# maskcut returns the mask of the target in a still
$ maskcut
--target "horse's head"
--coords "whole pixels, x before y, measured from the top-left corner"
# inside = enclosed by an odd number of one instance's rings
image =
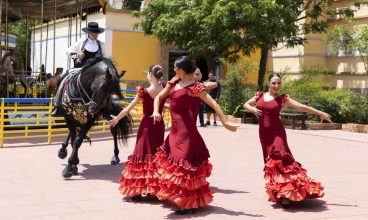
[[[13,63],[15,60],[15,58],[13,56],[13,52],[8,52],[4,54],[2,58],[1,63],[4,69],[8,70],[11,66],[12,68]]]
[[[107,109],[111,106],[112,100],[112,94],[117,94],[121,99],[122,97],[119,81],[119,77],[116,69],[110,59],[103,58],[102,60],[96,68],[98,68],[96,72],[96,76],[91,85],[91,90],[93,93],[92,99],[94,103],[94,107],[90,108],[93,114],[97,114],[103,109]]]

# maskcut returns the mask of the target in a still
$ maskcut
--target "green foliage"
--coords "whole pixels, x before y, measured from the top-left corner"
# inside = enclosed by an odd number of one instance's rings
[[[338,90],[321,91],[316,94],[311,101],[310,104],[314,107],[320,110],[328,113],[332,115],[332,119],[334,122],[347,123],[359,123],[364,124],[368,123],[368,100],[366,97],[362,96],[350,91],[342,89],[336,89]]]
[[[225,79],[221,80],[222,91],[221,96],[221,102],[220,104],[225,114],[236,116],[240,116],[240,111],[243,107],[242,106],[246,100],[254,96],[255,92],[255,89],[246,84],[247,75],[251,73],[254,69],[254,65],[248,61],[238,61],[237,63],[229,64],[229,70],[226,74]]]
[[[249,54],[255,50],[257,39],[249,35],[244,25],[244,22],[250,23],[256,20],[253,11],[252,1],[248,0],[232,0],[228,1],[208,0],[154,0],[143,10],[144,18],[139,25],[146,34],[156,36],[163,43],[173,45],[180,49],[187,51],[192,56],[196,58],[205,57],[210,68],[213,68],[215,64],[218,64],[219,58],[226,58],[241,51],[245,54]]]
[[[27,26],[25,21],[20,21],[12,23],[9,26],[9,30],[10,32],[15,34],[16,36],[16,44],[15,53],[16,59],[17,69],[26,69],[25,65],[26,63],[26,57],[27,37]],[[28,60],[29,60],[30,57],[31,33],[30,29],[28,31]],[[32,26],[31,21],[29,25],[29,28]],[[28,65],[29,65],[29,61],[28,61]]]
[[[141,2],[141,0],[123,0],[122,3],[122,9],[124,9],[138,11],[140,10]]]
[[[310,67],[305,67],[300,77],[296,79],[292,79],[291,76],[287,76],[285,73],[281,73],[283,79],[283,83],[282,92],[288,94],[292,97],[297,100],[311,100],[318,92],[322,91],[322,88],[328,86],[328,79],[327,70],[320,66],[312,66]]]
[[[325,82],[329,81],[324,68],[317,66],[305,68],[302,76],[294,80],[283,76],[283,82],[282,93],[288,93],[293,100],[305,100],[310,104],[307,104],[317,109],[328,113],[332,116],[332,120],[337,123],[368,123],[368,99],[365,97],[350,91],[342,89],[330,90],[323,90],[329,85]],[[308,119],[318,121],[320,117],[309,114]],[[285,73],[281,73],[281,75],[285,75]]]

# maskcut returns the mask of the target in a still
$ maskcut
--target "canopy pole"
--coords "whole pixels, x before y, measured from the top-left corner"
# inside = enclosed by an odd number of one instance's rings
[[[42,51],[43,53],[42,48],[43,32],[43,19],[44,13],[43,15],[44,7],[44,0],[41,0],[41,19],[40,36],[40,58],[39,75],[39,86],[41,86],[42,82]],[[40,99],[41,97],[41,91],[40,93]]]
[[[79,13],[78,6],[78,0],[76,0],[76,24],[75,39],[76,43],[78,40],[78,11]]]
[[[26,15],[27,13],[26,18],[26,46],[25,50],[26,48],[25,61],[25,66],[24,70],[26,71],[26,75],[28,75],[28,53],[29,47],[28,49],[29,41],[29,21],[28,14],[28,10],[27,8]]]
[[[6,0],[5,5],[6,3],[5,8],[5,41],[4,39],[5,43],[5,51],[8,52],[8,37],[9,39],[8,33],[9,35],[8,30],[8,0]]]
[[[3,4],[3,0],[0,0],[0,58],[2,58],[2,50],[3,52],[2,45],[2,35],[3,37],[2,32],[2,24],[3,26],[2,21],[2,14]]]
[[[9,46],[8,41],[9,37],[8,26],[8,0],[6,0],[6,6],[5,10],[6,14],[6,22],[5,27],[6,25],[5,29],[6,28],[5,34],[5,38],[6,52],[8,52],[9,48],[8,48]],[[9,87],[8,89],[9,83],[9,73],[7,70],[6,74],[6,78],[7,82],[5,83],[7,83],[5,87],[7,91],[6,90],[7,98],[9,98]]]
[[[56,0],[54,0],[54,19],[53,26],[54,24],[53,35],[53,71],[52,71],[55,75],[56,70],[55,63],[55,56],[56,52],[55,54],[56,44]]]

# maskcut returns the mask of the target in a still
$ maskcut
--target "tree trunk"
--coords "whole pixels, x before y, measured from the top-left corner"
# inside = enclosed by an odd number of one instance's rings
[[[259,65],[258,80],[258,89],[261,90],[263,89],[264,77],[265,77],[266,69],[267,60],[269,48],[265,47],[264,46],[261,50],[261,56]]]
[[[215,57],[212,55],[208,55],[206,58],[207,65],[208,69],[208,71],[215,71],[216,66],[215,61]]]

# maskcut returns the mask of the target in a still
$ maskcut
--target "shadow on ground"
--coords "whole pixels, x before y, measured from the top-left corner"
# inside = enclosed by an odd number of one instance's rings
[[[285,212],[289,212],[293,213],[298,212],[320,212],[327,211],[328,209],[326,202],[327,201],[316,199],[308,199],[298,202],[293,202],[286,207],[282,207],[282,205],[277,203],[273,204],[273,208],[278,209],[284,209]]]
[[[214,192],[215,193],[230,194],[235,194],[250,193],[246,191],[240,191],[228,189],[222,189],[217,187],[211,186],[210,187]]]
[[[260,217],[264,217],[266,216],[256,213],[255,214],[249,213],[245,213],[241,211],[234,211],[226,209],[222,207],[214,206],[209,205],[209,206],[202,208],[198,209],[195,214],[180,215],[176,215],[174,212],[174,208],[172,213],[166,216],[167,219],[183,219],[194,218],[205,217],[213,214],[217,214],[229,216],[234,216],[255,217],[255,218]]]
[[[79,176],[84,179],[91,180],[101,180],[110,181],[116,183],[120,183],[119,180],[121,173],[124,168],[124,164],[112,165],[108,164],[94,165],[87,164],[83,164],[79,165],[79,167],[80,171],[83,166],[85,169],[79,172],[78,176]]]

